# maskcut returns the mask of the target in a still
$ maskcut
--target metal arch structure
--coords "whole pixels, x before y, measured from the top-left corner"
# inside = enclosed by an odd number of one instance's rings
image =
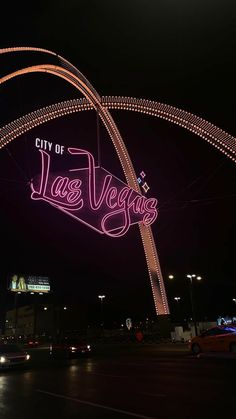
[[[119,158],[128,183],[132,187],[136,190],[139,190],[133,167],[123,141],[113,120],[107,109],[117,109],[134,111],[158,117],[180,126],[188,130],[201,137],[227,156],[236,163],[236,139],[232,136],[209,122],[197,116],[172,106],[157,102],[142,99],[114,96],[100,97],[95,90],[83,75],[73,66],[61,57],[56,54],[49,51],[37,48],[9,48],[11,49],[0,50],[0,53],[18,51],[34,51],[45,52],[57,57],[62,63],[65,71],[63,72],[61,67],[48,65],[35,66],[20,70],[5,77],[0,80],[0,84],[18,75],[39,71],[48,72],[56,75],[65,79],[75,86],[84,94],[85,98],[66,101],[43,108],[22,117],[8,124],[0,129],[0,149],[25,132],[41,124],[53,119],[76,112],[95,109],[99,114],[105,125],[110,135]],[[169,314],[168,304],[165,291],[160,265],[151,229],[140,224],[139,226],[151,282],[155,306],[157,314]],[[78,78],[82,86],[77,86]]]
[[[184,128],[199,136],[216,148],[236,163],[236,138],[209,122],[193,114],[169,105],[153,101],[129,97],[109,96],[101,96],[101,104],[108,109],[128,110],[150,115],[160,118]],[[82,111],[86,111],[94,109],[87,99],[73,99],[48,106],[28,114],[0,128],[0,149],[9,142],[31,129],[48,121],[65,115]]]
[[[130,157],[116,125],[106,106],[103,105],[100,97],[93,87],[84,76],[70,63],[62,57],[50,51],[41,48],[25,47],[15,47],[13,48],[0,49],[0,54],[17,52],[24,52],[29,51],[43,53],[56,57],[60,65],[44,64],[35,65],[18,70],[5,76],[0,79],[0,84],[22,75],[39,72],[48,73],[63,79],[72,85],[84,95],[88,102],[97,112],[108,132],[117,154],[123,170],[128,186],[140,193],[140,189]],[[146,226],[142,223],[139,223],[139,227],[148,269],[152,290],[156,312],[157,315],[169,315],[169,308],[164,284],[158,256],[151,228]],[[5,146],[9,141],[0,140],[1,148]]]

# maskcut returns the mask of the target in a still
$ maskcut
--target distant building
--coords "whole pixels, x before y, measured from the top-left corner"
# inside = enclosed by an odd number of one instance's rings
[[[84,334],[87,329],[87,314],[84,306],[76,305],[68,305],[64,304],[57,305],[49,304],[43,305],[34,304],[32,305],[27,305],[8,310],[6,313],[5,324],[5,336],[10,337],[16,337],[27,338],[32,337],[44,339],[46,340],[51,339],[56,336],[65,334],[68,332],[76,330]]]
[[[28,306],[19,307],[15,309],[8,310],[6,313],[5,323],[6,321],[5,330],[5,335],[11,337],[11,336],[20,335],[29,336],[33,334],[34,320],[34,311],[32,306]]]

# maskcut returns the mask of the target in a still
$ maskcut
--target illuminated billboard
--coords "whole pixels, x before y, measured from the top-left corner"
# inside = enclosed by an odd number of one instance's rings
[[[48,277],[44,276],[38,276],[19,274],[12,274],[10,278],[9,285],[9,289],[14,292],[25,292],[42,293],[46,293],[50,292],[50,281]]]

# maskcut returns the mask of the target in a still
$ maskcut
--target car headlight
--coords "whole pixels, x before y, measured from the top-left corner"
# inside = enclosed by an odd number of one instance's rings
[[[76,347],[72,346],[70,347],[71,351],[76,351]]]
[[[87,345],[87,349],[90,349],[91,348],[90,345]]]
[[[6,357],[2,356],[0,358],[0,363],[2,363],[6,362]]]
[[[26,360],[29,360],[30,359],[30,355],[28,353],[26,356]]]

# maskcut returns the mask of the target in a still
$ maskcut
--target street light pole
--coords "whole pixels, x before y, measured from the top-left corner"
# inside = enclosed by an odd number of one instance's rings
[[[180,304],[181,297],[177,296],[179,297],[175,296],[177,297],[174,297],[174,301],[175,300],[177,304],[176,315],[177,321],[181,321],[181,302]]]
[[[100,298],[101,304],[101,325],[103,329],[104,326],[103,311],[103,301],[106,296],[104,295],[98,295],[99,300]]]
[[[194,301],[193,284],[193,278],[196,278],[197,280],[201,280],[201,277],[194,274],[188,274],[187,276],[190,280],[190,295],[191,307],[193,323],[194,323],[195,335],[197,336],[198,334],[196,320],[195,308]]]

